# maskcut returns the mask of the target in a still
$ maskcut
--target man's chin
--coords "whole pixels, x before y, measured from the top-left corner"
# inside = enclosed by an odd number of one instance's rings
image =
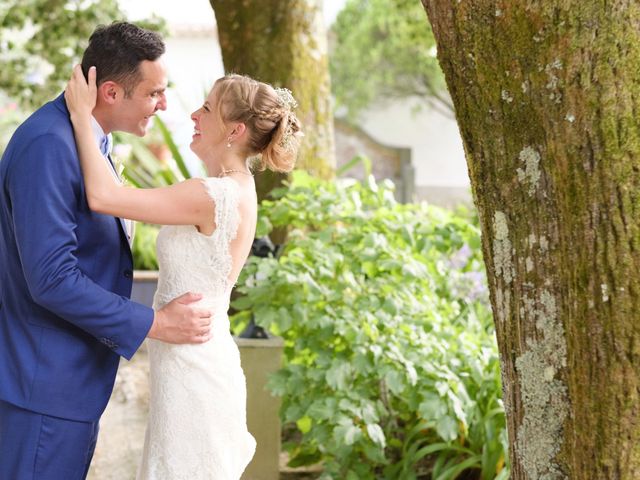
[[[150,123],[151,118],[147,118],[142,122],[138,125],[137,132],[135,132],[135,135],[142,137],[146,135],[148,131]]]
[[[133,134],[139,137],[143,137],[147,134],[148,130],[148,124],[143,125],[145,126],[139,126]]]

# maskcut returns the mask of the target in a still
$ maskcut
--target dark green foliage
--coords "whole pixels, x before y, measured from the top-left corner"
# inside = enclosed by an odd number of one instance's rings
[[[284,337],[286,366],[271,379],[270,389],[283,397],[282,416],[286,426],[296,427],[302,440],[289,445],[293,466],[323,461],[326,479],[415,479],[420,472],[436,479],[454,479],[462,472],[476,471],[476,479],[507,478],[508,471],[504,466],[506,435],[501,399],[499,364],[482,265],[478,229],[468,212],[451,212],[424,205],[402,205],[395,202],[390,185],[351,181],[326,182],[295,171],[290,188],[276,191],[277,201],[263,201],[259,235],[274,227],[288,226],[292,229],[283,252],[278,258],[251,259],[243,273],[238,289],[245,295],[234,302],[237,322],[242,322],[251,310],[259,324]]]
[[[158,266],[156,254],[156,238],[159,231],[159,227],[143,223],[136,223],[134,239],[132,249],[135,270],[157,270]]]

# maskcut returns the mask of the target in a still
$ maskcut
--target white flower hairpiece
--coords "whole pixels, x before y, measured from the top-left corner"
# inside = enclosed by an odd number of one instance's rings
[[[294,131],[292,121],[289,115],[285,115],[287,123],[282,138],[280,142],[280,146],[287,150],[292,150],[294,146],[293,138],[301,137],[305,135],[299,131]],[[288,88],[279,88],[274,89],[278,97],[278,104],[289,113],[299,105]]]
[[[283,107],[289,111],[293,110],[295,108],[299,105],[293,96],[291,91],[286,88],[281,88],[279,87],[274,89],[278,97],[278,103]]]

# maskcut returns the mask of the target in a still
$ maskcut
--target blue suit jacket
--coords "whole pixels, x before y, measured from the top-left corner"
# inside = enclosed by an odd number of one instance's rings
[[[74,420],[94,421],[101,415],[111,394],[120,356],[130,359],[144,339],[153,321],[153,310],[129,300],[132,283],[132,256],[124,233],[117,218],[91,212],[88,207],[72,128],[63,95],[38,110],[17,129],[9,143],[0,164],[0,399],[32,411]]]

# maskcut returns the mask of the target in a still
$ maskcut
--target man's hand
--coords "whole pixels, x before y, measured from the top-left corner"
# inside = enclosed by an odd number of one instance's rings
[[[173,300],[155,313],[153,323],[148,333],[148,337],[168,343],[179,344],[195,344],[204,343],[210,340],[211,310],[194,308],[191,304],[201,299],[202,295],[188,292]]]

